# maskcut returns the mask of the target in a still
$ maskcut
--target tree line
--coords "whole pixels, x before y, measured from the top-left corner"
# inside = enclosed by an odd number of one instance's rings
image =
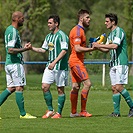
[[[91,19],[90,26],[86,31],[87,42],[89,46],[89,38],[91,37],[95,37],[99,36],[103,33],[106,33],[108,35],[109,31],[106,28],[104,24],[105,18],[105,14],[110,12],[115,13],[118,15],[118,25],[124,29],[127,35],[128,49],[129,60],[132,61],[133,59],[133,4],[133,0],[116,0],[118,1],[110,0],[92,0],[86,1],[88,0],[54,0],[1,0],[0,3],[0,38],[0,54],[2,57],[3,62],[5,60],[4,39],[4,33],[7,26],[11,24],[11,15],[14,11],[18,10],[23,12],[25,17],[25,21],[24,25],[20,30],[19,28],[22,41],[22,45],[27,42],[30,41],[33,46],[37,47],[41,47],[45,37],[49,32],[48,28],[47,27],[47,20],[49,15],[52,14],[57,14],[59,15],[61,20],[60,29],[62,29],[68,36],[72,27],[77,24],[77,14],[78,10],[82,8],[91,11],[91,16],[90,14]],[[29,51],[31,52],[25,52],[24,56],[24,60],[27,61],[47,61],[47,54],[40,54],[36,53]],[[86,59],[108,59],[109,55],[102,54],[101,52],[94,51],[92,55],[86,54]],[[37,65],[36,68],[34,68],[37,73],[42,72],[44,66]],[[133,68],[131,66],[130,70],[132,74],[133,72]]]

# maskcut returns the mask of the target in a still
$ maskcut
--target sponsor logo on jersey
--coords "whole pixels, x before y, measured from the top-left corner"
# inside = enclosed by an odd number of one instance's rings
[[[51,52],[54,48],[54,45],[51,41],[48,45],[49,52],[50,50]]]
[[[74,41],[76,42],[80,42],[82,40],[80,38],[76,38]]]

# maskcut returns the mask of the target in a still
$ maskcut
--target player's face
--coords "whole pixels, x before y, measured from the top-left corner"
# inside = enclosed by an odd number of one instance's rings
[[[105,24],[107,29],[112,29],[114,23],[110,21],[110,19],[109,18],[105,18]]]
[[[54,31],[56,29],[57,25],[56,22],[55,24],[52,18],[48,20],[48,27],[50,31]]]
[[[89,27],[90,22],[90,18],[89,14],[85,13],[83,19],[83,26],[85,27]]]
[[[18,19],[18,27],[23,26],[24,18],[24,16],[22,14]]]

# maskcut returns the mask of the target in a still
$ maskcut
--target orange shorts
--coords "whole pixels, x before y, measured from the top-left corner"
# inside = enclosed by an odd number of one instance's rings
[[[75,83],[81,82],[89,78],[87,71],[84,65],[85,64],[78,64],[74,66],[73,66],[70,71],[71,73],[72,82]]]

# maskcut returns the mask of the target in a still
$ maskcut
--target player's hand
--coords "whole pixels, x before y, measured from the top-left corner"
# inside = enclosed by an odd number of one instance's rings
[[[24,47],[25,48],[29,50],[32,49],[32,46],[30,42],[28,43],[26,43]]]
[[[55,65],[55,63],[53,62],[49,64],[48,69],[53,70]]]
[[[92,45],[93,48],[98,48],[99,50],[100,46],[97,42],[93,42]]]

